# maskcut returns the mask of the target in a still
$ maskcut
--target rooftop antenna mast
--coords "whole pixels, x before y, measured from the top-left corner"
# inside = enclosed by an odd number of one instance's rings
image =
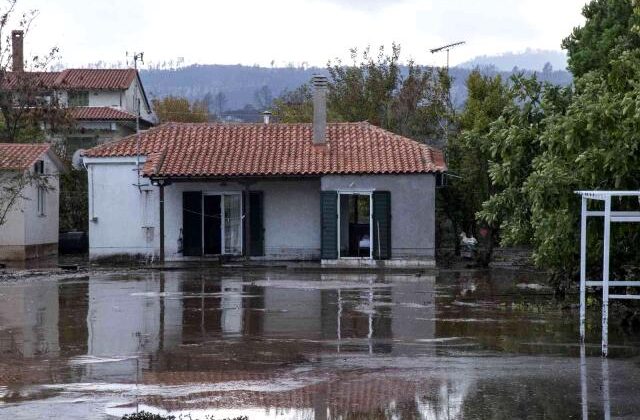
[[[142,185],[140,179],[140,113],[140,99],[138,96],[138,91],[137,87],[134,91],[134,105],[136,109],[136,161],[137,181],[136,185],[141,192]],[[133,60],[133,65],[136,72],[136,82],[139,75],[137,75],[138,69],[137,64],[139,60],[143,65],[144,63],[143,59],[144,55],[144,52],[136,53],[135,52],[132,54]],[[129,55],[127,52],[127,56]]]
[[[450,51],[451,49],[466,43],[466,41],[461,41],[438,47],[429,50],[433,54],[438,53],[446,50],[446,55],[447,59],[446,64],[446,73],[448,78],[449,71],[449,67]],[[445,155],[448,146],[449,128],[449,117],[447,116],[445,117],[444,138],[444,145]],[[451,109],[453,109],[450,90],[449,88],[448,97],[448,102]]]
[[[467,42],[465,41],[462,41],[458,42],[446,45],[436,48],[430,50],[431,53],[434,54],[442,51],[446,51],[447,57],[447,62],[446,66],[447,72],[449,69],[449,65],[450,51],[451,49],[464,44]]]

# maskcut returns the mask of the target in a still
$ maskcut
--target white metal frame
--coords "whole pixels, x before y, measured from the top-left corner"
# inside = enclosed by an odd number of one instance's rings
[[[216,191],[214,192],[204,191],[202,194],[202,201],[201,205],[203,218],[201,225],[202,237],[203,255],[211,256],[212,255],[241,255],[244,247],[244,235],[243,212],[244,212],[242,196],[242,192],[236,191],[226,191],[220,192]],[[220,205],[220,223],[221,227],[220,231],[221,239],[221,254],[204,254],[204,200],[204,196],[221,196]],[[226,195],[236,195],[240,196],[240,253],[238,254],[233,253],[231,254],[225,252],[226,247],[225,240],[225,220],[224,197]]]
[[[608,308],[610,299],[640,299],[640,295],[623,294],[625,295],[609,294],[609,287],[624,286],[635,287],[640,286],[640,281],[628,281],[610,280],[610,243],[611,223],[640,223],[640,211],[612,211],[612,197],[640,197],[640,191],[575,191],[581,198],[581,229],[580,252],[580,338],[584,343],[585,335],[586,307],[586,286],[602,286],[602,354],[605,358],[608,354]],[[587,222],[589,217],[604,217],[603,269],[602,280],[587,280]],[[588,200],[600,201],[604,203],[604,211],[588,211]]]
[[[338,217],[338,239],[337,243],[338,259],[358,259],[373,260],[373,246],[374,248],[373,239],[373,190],[355,190],[351,191],[347,190],[339,190],[338,195],[337,211]],[[369,223],[370,227],[369,232],[370,243],[369,250],[370,248],[369,257],[343,257],[340,252],[341,238],[341,218],[340,220],[341,212],[341,204],[340,197],[343,195],[360,195],[369,197]]]

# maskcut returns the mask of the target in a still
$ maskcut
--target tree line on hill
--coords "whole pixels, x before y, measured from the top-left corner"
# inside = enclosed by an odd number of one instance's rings
[[[157,100],[161,100],[166,97],[183,98],[192,103],[205,103],[211,119],[242,122],[260,121],[262,112],[271,108],[274,99],[293,91],[310,80],[315,73],[329,76],[328,68],[305,67],[269,68],[254,66],[230,65],[194,65],[173,69],[151,69],[141,70],[141,77],[149,95]],[[474,69],[460,67],[450,69],[452,104],[459,109],[465,102],[467,95],[465,81]],[[549,64],[536,74],[542,80],[565,86],[571,83],[571,75],[565,70],[556,70]],[[534,74],[533,70],[515,68],[510,71],[502,71],[494,66],[486,65],[478,68],[483,74],[491,76],[500,75],[506,80],[513,74],[523,72],[529,75]],[[410,65],[398,63],[399,73],[404,76],[408,74],[410,67],[419,68],[426,72],[437,70],[413,63]]]

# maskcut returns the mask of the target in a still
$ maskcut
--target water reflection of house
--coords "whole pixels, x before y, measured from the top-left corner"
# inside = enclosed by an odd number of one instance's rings
[[[59,351],[58,326],[59,315],[58,306],[58,285],[53,282],[41,282],[18,287],[7,288],[0,298],[0,352],[7,357],[31,357],[47,355],[56,356]]]
[[[166,298],[180,292],[180,281],[167,281],[164,274],[154,275],[150,277],[131,280],[105,281],[94,279],[89,284],[89,302],[87,319],[88,333],[87,356],[105,359],[105,363],[92,363],[87,365],[85,374],[91,378],[105,380],[130,380],[135,377],[140,369],[149,368],[149,355],[155,354],[166,346],[172,348],[181,344],[182,317],[182,299]]]

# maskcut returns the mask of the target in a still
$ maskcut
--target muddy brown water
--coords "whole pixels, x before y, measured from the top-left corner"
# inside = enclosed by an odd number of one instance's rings
[[[384,419],[497,419],[640,418],[640,338],[613,327],[610,333],[611,356],[607,361],[599,357],[599,310],[590,307],[587,346],[579,346],[577,310],[555,306],[539,275],[510,271],[441,273],[437,275],[351,274],[282,271],[246,272],[177,271],[127,274],[101,273],[84,278],[24,280],[0,284],[0,419],[111,419],[140,410],[192,419],[216,419],[244,415],[252,419]]]

